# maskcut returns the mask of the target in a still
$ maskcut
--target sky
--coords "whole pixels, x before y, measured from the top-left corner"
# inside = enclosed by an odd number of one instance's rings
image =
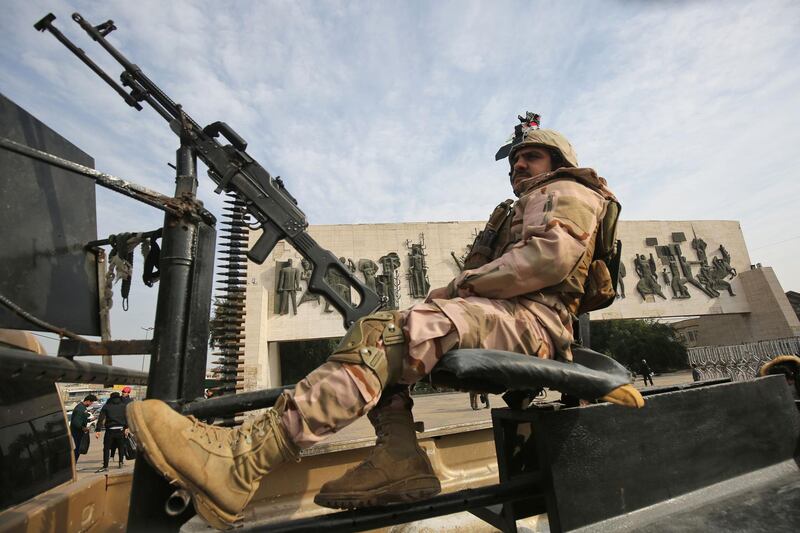
[[[50,35],[36,32],[32,25],[50,11],[56,15],[55,25],[116,79],[121,68],[69,18],[75,10],[95,25],[112,18],[118,28],[108,38],[202,125],[222,119],[250,143],[247,151],[284,182],[312,224],[484,220],[499,201],[510,196],[507,161],[495,162],[494,155],[526,110],[542,114],[542,126],[564,132],[576,148],[581,165],[596,168],[623,202],[623,220],[739,220],[752,260],[774,268],[784,290],[800,291],[798,204],[800,184],[793,169],[800,156],[800,3],[793,1],[570,1],[334,1],[82,1],[6,0],[0,24],[0,91],[95,158],[96,168],[171,195],[174,175],[166,163],[173,162],[178,140],[154,110],[135,111]],[[98,235],[155,229],[162,223],[162,213],[98,188]],[[129,312],[112,309],[112,333],[115,338],[144,338],[153,322],[155,290],[134,285]],[[199,196],[213,212],[220,213],[221,201],[202,170]],[[121,366],[140,365],[127,359]]]

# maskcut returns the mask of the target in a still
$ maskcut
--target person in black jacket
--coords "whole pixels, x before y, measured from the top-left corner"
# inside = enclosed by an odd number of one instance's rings
[[[653,378],[652,380],[653,373],[646,360],[642,358],[640,366],[640,373],[642,376],[644,382],[644,386],[647,386],[649,380],[650,386],[653,386]]]
[[[101,410],[97,425],[96,437],[99,438],[101,429],[105,430],[103,454],[103,466],[95,472],[104,472],[108,470],[109,457],[112,450],[116,449],[119,459],[119,468],[123,467],[124,451],[124,442],[129,430],[125,410],[126,404],[118,392],[113,392],[108,400]]]
[[[99,399],[93,394],[89,394],[79,403],[74,408],[70,420],[70,429],[74,442],[75,446],[74,453],[76,463],[80,454],[80,446],[83,435],[89,432],[88,425],[89,415],[86,409]]]

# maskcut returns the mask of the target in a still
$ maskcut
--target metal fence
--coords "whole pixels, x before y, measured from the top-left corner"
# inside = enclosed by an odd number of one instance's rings
[[[791,337],[725,346],[709,346],[690,348],[688,352],[689,363],[696,365],[700,372],[702,379],[709,379],[729,377],[734,381],[742,381],[754,378],[763,364],[779,355],[800,355],[800,337]]]

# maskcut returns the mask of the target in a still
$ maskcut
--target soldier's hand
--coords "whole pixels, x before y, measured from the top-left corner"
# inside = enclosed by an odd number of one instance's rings
[[[99,439],[100,435],[100,432],[97,432],[95,433],[96,439]]]
[[[434,299],[449,299],[448,287],[441,287],[432,289],[425,299],[425,303],[429,303]]]

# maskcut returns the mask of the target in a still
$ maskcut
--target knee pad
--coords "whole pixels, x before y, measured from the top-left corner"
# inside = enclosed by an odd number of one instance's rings
[[[399,311],[386,311],[368,315],[357,320],[350,328],[338,345],[328,360],[329,361],[367,366],[375,373],[384,389],[388,386],[396,383],[401,378],[403,358],[406,352],[405,338],[402,331],[403,319]],[[383,342],[383,348],[378,347],[379,340]]]

